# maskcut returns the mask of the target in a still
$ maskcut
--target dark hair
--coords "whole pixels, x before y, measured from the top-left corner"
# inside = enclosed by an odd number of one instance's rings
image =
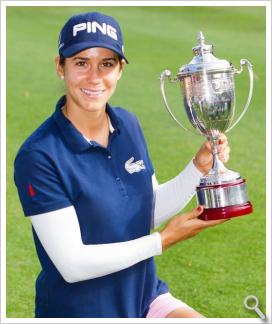
[[[65,57],[61,54],[60,53],[59,64],[63,67],[65,63]]]
[[[60,53],[59,60],[59,64],[63,67],[65,65],[65,61],[66,57],[65,57],[61,54]],[[122,59],[123,59],[118,53],[118,59],[120,63]]]

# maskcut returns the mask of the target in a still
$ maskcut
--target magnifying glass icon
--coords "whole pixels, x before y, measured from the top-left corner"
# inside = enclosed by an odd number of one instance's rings
[[[259,301],[257,297],[253,295],[250,295],[245,298],[244,303],[245,308],[247,308],[249,310],[254,310],[261,319],[265,319],[265,316],[259,308]],[[252,300],[255,304],[252,305]]]

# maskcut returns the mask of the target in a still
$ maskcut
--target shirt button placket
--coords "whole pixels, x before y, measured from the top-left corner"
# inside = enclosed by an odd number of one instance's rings
[[[128,196],[125,188],[123,184],[122,183],[121,178],[117,175],[114,164],[113,162],[112,167],[113,165],[113,170],[115,170],[115,179],[119,188],[120,191],[123,197],[127,198]],[[112,154],[109,152],[108,151],[107,158],[109,160],[113,159],[112,158]]]

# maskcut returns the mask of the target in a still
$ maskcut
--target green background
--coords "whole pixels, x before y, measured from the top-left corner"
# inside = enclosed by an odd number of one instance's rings
[[[192,58],[191,48],[196,45],[197,34],[201,29],[206,37],[206,43],[215,45],[215,56],[229,60],[239,69],[239,59],[246,58],[252,62],[254,69],[254,95],[248,112],[237,127],[227,135],[232,151],[227,167],[239,172],[247,179],[249,196],[254,206],[254,213],[248,216],[237,218],[217,227],[206,230],[194,238],[174,246],[156,259],[159,277],[167,282],[173,295],[181,299],[208,317],[255,317],[254,313],[244,309],[243,300],[247,295],[254,294],[260,299],[261,309],[265,311],[265,214],[265,162],[265,13],[265,7],[80,7],[7,7],[7,272],[7,317],[34,317],[35,278],[40,269],[33,242],[30,221],[24,218],[13,180],[13,162],[18,149],[27,136],[53,112],[55,103],[65,90],[54,69],[54,58],[57,53],[58,33],[64,23],[71,15],[85,11],[101,11],[115,17],[121,25],[125,42],[125,51],[130,63],[126,67],[116,93],[110,103],[124,107],[136,113],[142,125],[159,182],[163,182],[175,176],[181,171],[196,152],[204,139],[185,132],[175,124],[165,110],[159,89],[159,76],[164,69],[169,68],[175,74],[180,66],[188,63]],[[248,93],[248,78],[246,70],[236,81],[238,112],[242,109]],[[166,86],[170,101],[176,114],[183,119],[182,99],[178,86]],[[194,198],[186,210],[191,209],[196,203]]]

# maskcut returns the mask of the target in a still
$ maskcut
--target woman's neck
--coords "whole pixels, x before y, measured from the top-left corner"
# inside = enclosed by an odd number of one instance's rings
[[[90,140],[97,142],[103,146],[107,146],[108,141],[109,129],[109,125],[108,116],[105,110],[95,111],[79,111],[75,109],[69,109],[69,105],[68,107],[67,104],[63,107],[63,113],[67,119],[68,118],[84,137]]]

